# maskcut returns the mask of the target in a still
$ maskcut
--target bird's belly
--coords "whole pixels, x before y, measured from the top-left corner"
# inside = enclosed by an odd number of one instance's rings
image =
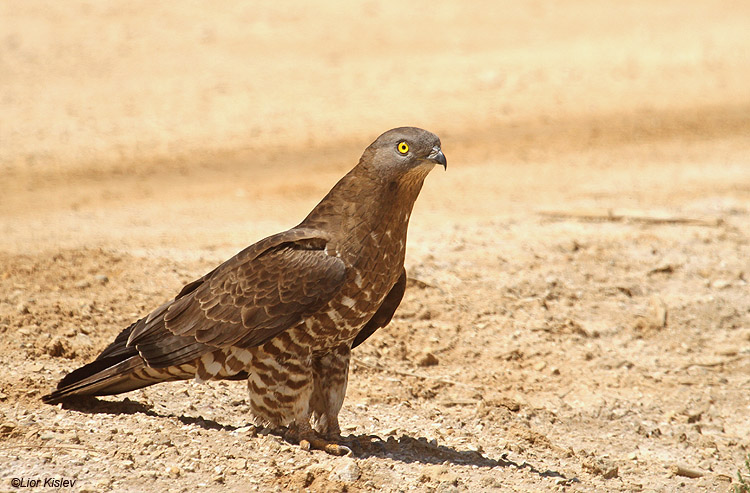
[[[346,284],[338,296],[315,314],[307,318],[299,329],[304,330],[313,335],[315,340],[313,347],[314,351],[335,347],[344,344],[350,344],[362,328],[372,317],[395,282],[390,279],[391,275],[373,275],[369,273],[362,275],[354,275],[351,281]]]

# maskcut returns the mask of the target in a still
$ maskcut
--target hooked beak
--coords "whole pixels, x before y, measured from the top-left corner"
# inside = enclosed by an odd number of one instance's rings
[[[444,169],[447,170],[447,160],[440,147],[436,146],[432,148],[432,152],[428,155],[427,159],[444,166]]]

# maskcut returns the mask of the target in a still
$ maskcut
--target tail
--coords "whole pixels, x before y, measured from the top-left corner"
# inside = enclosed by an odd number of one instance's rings
[[[59,382],[56,390],[49,394],[42,397],[42,401],[49,404],[55,404],[76,396],[95,396],[112,395],[127,392],[162,382],[194,378],[196,369],[194,365],[188,364],[164,368],[150,368],[139,354],[135,347],[127,347],[126,342],[137,322],[122,331],[112,343],[92,362],[68,374]]]

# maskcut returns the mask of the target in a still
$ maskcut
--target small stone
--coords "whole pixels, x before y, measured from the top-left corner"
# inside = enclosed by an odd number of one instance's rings
[[[436,356],[430,352],[426,352],[417,362],[418,366],[422,367],[426,367],[433,366],[437,365],[439,362]]]
[[[496,489],[501,488],[502,488],[502,484],[499,482],[494,478],[490,476],[485,476],[481,478],[480,482],[483,487]]]
[[[8,435],[12,433],[15,430],[16,426],[15,424],[5,422],[7,423],[4,423],[0,424],[0,435]]]
[[[255,434],[256,430],[256,426],[246,426],[238,428],[234,431],[238,434],[247,433]]]
[[[583,463],[582,465],[584,469],[594,474],[602,476],[605,479],[611,479],[617,477],[619,472],[618,467],[609,461],[604,459],[593,459]]]
[[[668,319],[668,311],[666,303],[662,299],[657,296],[651,296],[649,303],[649,307],[650,311],[649,315],[650,323],[653,328],[658,329],[666,327]]]
[[[106,284],[110,281],[109,280],[108,276],[100,274],[95,276],[95,280],[101,284]]]
[[[719,280],[714,281],[710,284],[712,288],[722,290],[720,289],[725,289],[732,286],[732,281],[723,279],[719,279]]]
[[[444,493],[457,493],[460,491],[459,490],[456,485],[455,485],[450,482],[441,482],[438,486],[436,490],[437,492]]]
[[[74,352],[70,351],[70,345],[68,341],[64,340],[59,337],[55,337],[55,338],[45,345],[45,352],[49,355],[53,357],[70,357],[74,356]]]
[[[684,465],[673,465],[670,469],[673,475],[678,476],[690,478],[692,479],[699,478],[706,474],[701,471],[699,471]]]
[[[25,303],[19,303],[16,307],[16,311],[20,314],[28,314],[30,313],[28,305]]]
[[[171,478],[175,478],[179,477],[181,473],[181,470],[177,465],[167,466],[167,473]]]
[[[349,460],[344,460],[332,471],[329,479],[337,480],[345,482],[355,482],[361,477],[361,470],[354,459],[347,459]]]
[[[484,453],[484,450],[481,444],[472,443],[467,446],[467,449],[472,452],[475,452],[480,454]]]

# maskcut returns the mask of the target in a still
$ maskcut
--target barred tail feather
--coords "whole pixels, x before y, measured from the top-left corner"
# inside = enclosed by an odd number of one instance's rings
[[[127,392],[161,382],[193,378],[196,369],[191,365],[182,365],[175,367],[157,369],[149,367],[135,348],[127,346],[127,340],[130,332],[139,321],[121,332],[112,344],[107,347],[94,361],[79,368],[66,375],[58,384],[57,389],[51,393],[42,397],[42,401],[49,404],[55,404],[76,396],[93,396],[112,395]]]
[[[112,395],[144,387],[156,382],[150,382],[133,377],[135,370],[145,367],[143,360],[137,355],[122,361],[114,363],[107,358],[92,362],[70,373],[60,381],[56,390],[49,394],[42,397],[42,401],[49,404],[55,404],[75,396],[89,396]]]

